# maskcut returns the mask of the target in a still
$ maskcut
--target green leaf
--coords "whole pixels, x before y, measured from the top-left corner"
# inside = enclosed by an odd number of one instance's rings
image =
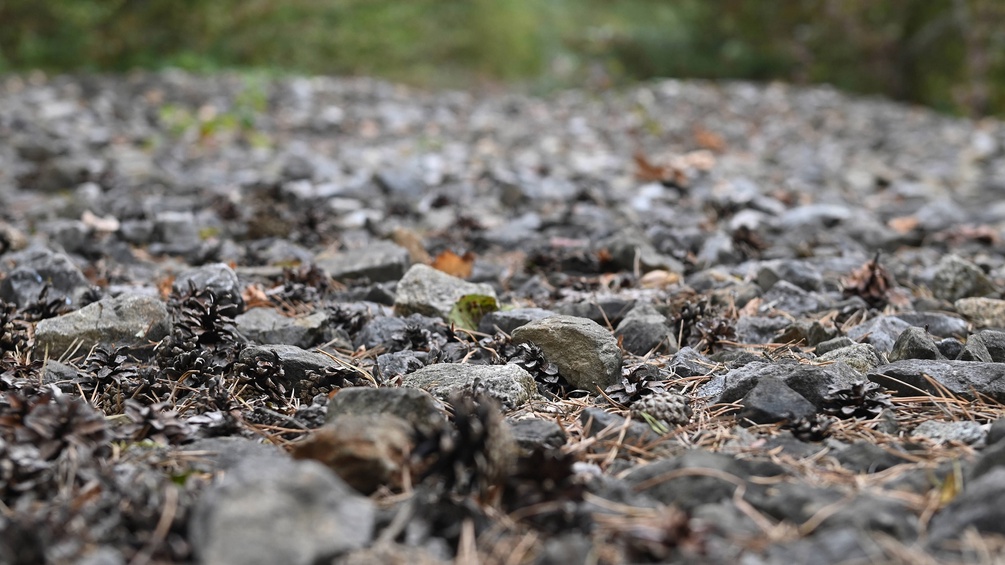
[[[499,309],[495,298],[487,295],[473,294],[469,294],[461,297],[454,305],[448,317],[448,321],[458,327],[472,331],[476,330],[481,319],[487,313],[496,311]]]

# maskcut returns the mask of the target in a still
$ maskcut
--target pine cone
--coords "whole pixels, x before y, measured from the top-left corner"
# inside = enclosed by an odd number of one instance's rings
[[[656,419],[672,425],[685,425],[689,422],[693,412],[689,404],[689,400],[686,396],[666,391],[662,391],[646,396],[635,402],[631,406],[632,416],[639,418],[645,413]]]

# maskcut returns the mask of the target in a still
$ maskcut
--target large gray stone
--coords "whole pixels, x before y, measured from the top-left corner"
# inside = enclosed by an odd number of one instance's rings
[[[337,363],[328,356],[316,351],[308,351],[292,345],[271,345],[249,346],[242,350],[238,358],[239,362],[252,366],[259,360],[276,361],[282,366],[284,374],[282,380],[288,387],[298,390],[302,380],[306,378],[309,371],[321,372],[328,367],[338,367]]]
[[[898,395],[915,396],[921,391],[937,396],[945,394],[938,388],[943,387],[951,393],[966,398],[972,398],[975,392],[999,402],[1005,402],[1005,363],[987,363],[951,360],[922,360],[913,359],[900,361],[878,367],[868,375],[869,380],[878,383]],[[929,378],[934,379],[939,386],[930,383]]]
[[[22,308],[37,301],[41,293],[45,288],[45,300],[62,299],[70,306],[78,306],[84,295],[90,288],[90,284],[79,268],[65,255],[42,248],[33,247],[4,257],[4,261],[0,266],[6,276],[0,282],[0,299],[13,303]]]
[[[326,272],[332,278],[337,280],[366,278],[373,282],[397,281],[403,277],[410,262],[408,251],[404,248],[388,241],[379,241],[362,248],[344,251],[336,254],[323,253],[316,257],[315,264]]]
[[[627,351],[636,355],[644,355],[655,349],[660,353],[675,353],[678,349],[678,344],[666,316],[657,311],[652,305],[643,303],[635,306],[618,325],[614,333],[616,337],[621,339],[622,347]]]
[[[404,316],[414,313],[430,316],[437,316],[447,320],[453,307],[461,297],[472,294],[496,297],[494,289],[489,284],[468,282],[425,265],[419,264],[412,266],[399,282],[396,290],[395,309],[399,315]]]
[[[955,255],[947,255],[940,260],[931,284],[933,295],[938,298],[952,302],[964,298],[985,296],[994,293],[997,289],[988,277],[978,266]]]
[[[389,414],[400,418],[419,430],[430,431],[435,429],[446,422],[443,404],[426,391],[415,388],[379,388],[351,387],[339,391],[327,404],[327,421],[330,422],[339,416],[348,415]]]
[[[811,416],[816,413],[816,407],[805,398],[793,390],[776,377],[764,377],[759,379],[755,386],[741,399],[742,408],[737,416],[744,423],[764,424],[785,421],[792,421]]]
[[[512,335],[514,343],[532,342],[540,347],[546,358],[557,366],[561,375],[574,387],[592,392],[604,389],[619,382],[622,362],[622,353],[611,333],[595,322],[584,318],[560,315],[537,320],[515,330]]]
[[[235,325],[240,333],[253,342],[265,344],[280,344],[293,345],[304,348],[314,346],[324,339],[328,316],[325,312],[319,311],[309,315],[298,317],[285,316],[274,308],[258,307],[249,310],[235,318]]]
[[[908,323],[897,317],[882,315],[849,329],[846,336],[856,341],[873,345],[880,353],[887,354],[892,350],[899,335],[912,326]]]
[[[773,363],[757,361],[746,364],[723,375],[716,375],[701,387],[698,392],[698,396],[711,397],[713,403],[732,403],[740,400],[751,391],[762,378],[770,377],[778,379],[818,408],[824,407],[824,399],[831,387],[844,388],[850,387],[856,380],[860,380],[861,376],[845,364],[840,362],[825,366],[809,365],[794,363]]]
[[[274,564],[309,565],[330,560],[340,554],[370,544],[373,534],[375,518],[374,504],[351,489],[337,475],[320,463],[313,461],[295,461],[270,457],[265,459],[252,457],[231,469],[220,482],[205,492],[194,508],[189,531],[194,551],[200,563],[218,565],[270,565]]]
[[[450,363],[442,363],[425,367],[404,376],[402,380],[402,386],[422,389],[442,400],[448,400],[451,394],[458,392],[470,392],[477,384],[478,390],[487,394],[496,400],[505,408],[514,408],[522,405],[538,395],[535,379],[525,370],[515,365],[477,365]]]
[[[484,316],[479,323],[478,331],[487,334],[495,334],[498,330],[510,335],[517,328],[533,321],[557,314],[549,310],[538,308],[516,308],[511,310],[501,310],[489,313]]]
[[[954,304],[957,311],[978,328],[993,328],[1000,329],[1005,328],[1005,300],[982,297],[958,299]]]
[[[76,349],[78,354],[86,355],[91,348],[98,345],[111,348],[125,346],[139,348],[160,340],[167,335],[170,329],[170,320],[165,304],[157,298],[144,295],[123,295],[115,298],[107,298],[71,313],[39,321],[35,331],[36,345],[35,354],[39,357],[59,358],[72,349]]]

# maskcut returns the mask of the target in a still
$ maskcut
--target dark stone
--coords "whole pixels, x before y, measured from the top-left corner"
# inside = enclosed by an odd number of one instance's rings
[[[957,337],[963,337],[967,335],[968,327],[968,322],[964,319],[957,316],[935,312],[911,312],[894,314],[894,316],[914,326],[926,329],[931,335],[944,338]]]
[[[942,356],[933,338],[925,329],[918,327],[909,327],[902,332],[895,342],[888,356],[890,363],[905,359],[940,359]]]
[[[920,390],[936,396],[944,394],[939,388],[930,384],[927,377],[931,377],[952,394],[971,399],[975,392],[999,402],[1005,402],[1005,363],[986,363],[950,360],[905,360],[878,367],[868,375],[869,380],[878,383],[897,395],[916,396]]]
[[[939,351],[944,358],[949,359],[957,359],[963,352],[964,344],[955,338],[944,338],[936,343]]]
[[[79,307],[91,287],[90,283],[69,257],[56,253],[44,248],[30,248],[23,251],[5,256],[2,267],[6,275],[0,282],[0,299],[15,304],[20,308],[33,304],[40,299],[44,288],[45,292],[44,300],[49,301],[56,299],[64,301],[69,307]]]
[[[410,326],[414,329],[424,330],[434,334],[441,334],[445,329],[441,319],[424,316],[420,314],[413,314],[407,317],[378,316],[366,323],[355,337],[353,343],[354,347],[365,346],[368,350],[381,346],[388,346],[397,340],[401,339],[406,329]]]
[[[784,260],[782,261],[765,263],[757,273],[757,283],[763,290],[768,291],[779,281],[785,281],[807,291],[816,291],[821,290],[823,283],[823,277],[816,267],[804,260]]]
[[[744,423],[765,424],[789,420],[796,420],[813,415],[817,411],[815,406],[776,377],[764,377],[759,379],[755,386],[739,402],[744,406],[736,416]]]
[[[968,361],[988,363],[994,362],[986,346],[981,339],[974,335],[969,338],[963,345],[962,349],[956,359],[963,361]]]
[[[836,363],[825,366],[818,366],[779,362],[773,363],[756,361],[722,375],[716,375],[699,389],[699,396],[711,396],[714,403],[732,403],[740,400],[752,389],[761,378],[772,377],[779,379],[787,386],[799,394],[818,408],[822,408],[830,387],[847,388],[859,378],[855,371],[842,363]]]
[[[571,316],[586,318],[605,326],[609,323],[613,325],[619,324],[635,304],[635,300],[616,296],[601,296],[590,302],[564,303],[555,305],[555,311],[560,314]]]
[[[846,336],[841,336],[819,343],[816,346],[815,352],[819,357],[827,353],[850,346],[855,344],[856,342]]]
[[[397,377],[403,376],[422,368],[427,364],[425,362],[428,356],[426,352],[407,350],[382,354],[377,357],[377,372],[382,382],[386,383]]]
[[[791,319],[781,316],[774,317],[758,316],[743,316],[736,323],[737,340],[741,343],[754,344],[761,344],[774,343],[780,333],[792,324]]]
[[[967,341],[968,345],[972,342],[979,343],[987,351],[990,356],[990,361],[998,363],[1005,363],[1005,332],[994,330],[982,330],[968,337]]]
[[[616,328],[614,333],[616,337],[620,338],[622,348],[626,351],[641,356],[655,350],[659,353],[675,353],[678,349],[677,342],[665,315],[661,314],[652,306],[648,304],[639,304],[629,312]]]
[[[886,354],[890,352],[900,334],[912,326],[899,318],[883,315],[872,319],[851,329],[847,333],[848,337],[858,342],[871,344],[880,352]]]
[[[1005,468],[1005,443],[1000,442],[992,443],[982,451],[972,466],[969,480],[973,480],[986,474],[996,469]]]
[[[588,437],[595,437],[605,430],[603,438],[612,440],[617,438],[625,424],[626,418],[609,413],[600,408],[589,407],[583,410],[579,418],[583,426],[583,434]],[[642,422],[632,421],[628,426],[625,433],[625,440],[628,444],[641,445],[651,444],[660,440],[661,436],[648,425]]]
[[[556,422],[537,418],[518,420],[509,420],[509,428],[512,436],[520,450],[526,455],[537,451],[550,451],[560,449],[565,443],[567,438],[565,432]]]
[[[1005,439],[1005,418],[999,418],[992,423],[986,437],[986,444],[990,446],[997,443],[1003,439]]]
[[[953,499],[951,503],[933,516],[929,525],[929,542],[931,546],[939,546],[947,542],[958,542],[965,530],[972,528],[981,533],[990,534],[1005,534],[1005,506],[1001,502],[1001,494],[1005,489],[1005,468],[998,467],[965,484],[964,491]]]
[[[817,487],[798,482],[783,482],[776,485],[769,485],[762,489],[753,489],[745,495],[745,499],[758,510],[778,520],[784,520],[801,525],[823,508],[842,499],[845,495],[836,489]]]
[[[244,311],[244,301],[242,297],[240,284],[236,272],[224,263],[214,263],[186,270],[179,274],[175,279],[172,285],[172,290],[176,295],[185,296],[193,288],[197,291],[207,290],[214,295],[221,313],[226,316],[235,317]]]
[[[318,311],[310,315],[293,318],[283,315],[274,308],[259,307],[251,309],[235,317],[235,324],[241,334],[253,342],[263,344],[280,344],[293,345],[303,348],[309,348],[325,340],[326,331],[329,327],[329,317],[324,311]]]
[[[647,465],[637,467],[628,473],[625,480],[639,491],[665,504],[675,506],[688,512],[703,504],[718,502],[732,497],[739,485],[723,476],[742,477],[746,476],[743,467],[734,458],[727,455],[699,450],[690,450],[676,457],[656,461]],[[680,473],[678,477],[672,480],[657,480],[671,473]]]
[[[500,310],[486,314],[481,320],[477,331],[491,335],[501,331],[509,335],[517,328],[533,321],[557,314],[549,310],[538,308],[518,308],[510,310]]]
[[[685,378],[695,376],[703,376],[709,374],[715,367],[715,363],[691,347],[684,347],[672,356],[670,360],[667,364],[667,367],[672,374],[679,378]]]
[[[316,265],[323,270],[331,277],[336,280],[367,279],[372,282],[378,282],[397,281],[403,277],[410,263],[409,255],[407,250],[391,242],[380,241],[359,249],[344,251],[334,255],[319,255],[315,260]]]

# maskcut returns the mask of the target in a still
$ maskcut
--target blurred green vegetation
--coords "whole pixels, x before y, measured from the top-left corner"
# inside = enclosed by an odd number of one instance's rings
[[[0,0],[0,72],[40,68],[51,71],[121,71],[136,68],[179,67],[202,72],[229,68],[252,68],[286,72],[377,75],[427,86],[453,86],[491,82],[521,83],[544,89],[575,85],[601,87],[659,76],[783,80],[798,83],[826,82],[855,92],[878,93],[952,112],[974,115],[1005,114],[1005,1],[995,0],[488,0]]]

